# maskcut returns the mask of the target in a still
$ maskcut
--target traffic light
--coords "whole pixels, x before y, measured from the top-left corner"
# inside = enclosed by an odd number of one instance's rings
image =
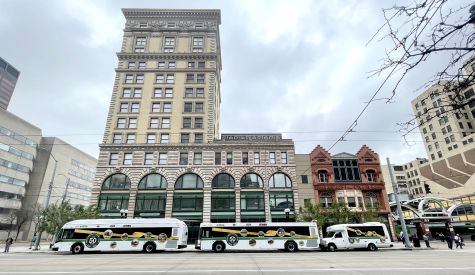
[[[431,193],[430,186],[429,184],[425,183],[424,182],[425,193]]]

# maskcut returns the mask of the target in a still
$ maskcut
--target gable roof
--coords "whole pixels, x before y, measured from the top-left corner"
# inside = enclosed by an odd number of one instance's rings
[[[355,155],[344,152],[343,152],[332,156],[332,159],[357,159],[357,156]]]

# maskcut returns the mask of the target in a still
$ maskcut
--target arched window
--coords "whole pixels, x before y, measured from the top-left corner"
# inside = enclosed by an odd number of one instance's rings
[[[274,188],[288,188],[292,187],[292,183],[290,179],[286,174],[282,173],[274,173],[269,180],[269,187]]]
[[[263,183],[262,178],[258,175],[254,173],[248,173],[241,178],[240,184],[241,188],[261,188],[263,187]]]
[[[320,183],[327,183],[328,181],[328,176],[327,171],[323,170],[319,170],[317,173],[318,179]]]
[[[370,182],[375,182],[376,180],[376,174],[374,170],[366,170],[366,177],[369,183]]]
[[[230,175],[226,173],[220,173],[213,178],[212,183],[212,187],[215,188],[234,188],[235,184],[235,182],[234,178]]]
[[[332,194],[331,192],[321,192],[320,195],[320,204],[321,206],[326,208],[331,207],[333,201]]]
[[[114,174],[108,177],[104,182],[102,186],[102,190],[125,190],[130,189],[130,187],[131,183],[129,178],[124,174],[118,173],[119,174]]]
[[[165,189],[167,186],[167,182],[164,176],[161,175],[157,173],[153,173],[145,176],[140,180],[138,187],[139,190],[150,189]]]
[[[365,195],[365,200],[367,209],[368,208],[378,208],[379,206],[378,198],[376,194],[372,192],[367,192]]]
[[[190,173],[188,173],[183,175],[178,178],[175,184],[175,189],[203,189],[203,180],[196,174]]]

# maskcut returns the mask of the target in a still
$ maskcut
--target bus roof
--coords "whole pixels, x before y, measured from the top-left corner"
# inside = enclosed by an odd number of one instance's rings
[[[327,227],[327,231],[329,231],[343,229],[349,226],[352,227],[358,227],[377,226],[385,226],[385,224],[384,223],[376,222],[366,222],[368,223],[354,224],[338,224]]]
[[[316,222],[285,222],[267,223],[263,222],[261,223],[202,223],[201,222],[200,227],[247,227],[258,227],[262,226],[279,227],[300,226],[317,226]]]
[[[182,226],[186,224],[184,222],[175,218],[160,218],[152,219],[91,219],[77,220],[66,223],[63,228],[91,227],[109,227],[112,225],[115,227],[125,227],[123,226],[132,227],[155,227],[178,226]]]

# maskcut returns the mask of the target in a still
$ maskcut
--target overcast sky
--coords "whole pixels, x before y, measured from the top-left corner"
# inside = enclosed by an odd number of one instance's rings
[[[221,133],[255,133],[282,132],[284,137],[294,139],[297,153],[308,153],[319,144],[328,149],[352,122],[381,82],[381,78],[368,78],[368,71],[377,68],[388,44],[375,42],[365,45],[382,23],[382,8],[393,6],[393,1],[365,1],[361,0],[327,1],[257,1],[253,0],[223,1],[107,1],[87,0],[75,1],[0,0],[0,55],[22,72],[8,110],[39,127],[46,136],[57,136],[96,157],[104,130],[117,64],[116,52],[120,49],[125,20],[120,8],[221,8],[222,23],[220,28],[223,63],[221,90],[222,95],[221,114]],[[404,145],[396,124],[408,120],[412,112],[410,102],[416,95],[414,91],[430,71],[429,67],[421,70],[421,74],[408,79],[392,104],[379,101],[370,107],[359,121],[356,131],[332,149],[331,154],[342,152],[355,153],[364,143],[379,153],[383,163],[389,156],[393,163],[403,163],[418,157],[426,157],[419,133],[409,139],[416,141],[414,146]],[[388,95],[389,89],[382,91],[381,98]]]

